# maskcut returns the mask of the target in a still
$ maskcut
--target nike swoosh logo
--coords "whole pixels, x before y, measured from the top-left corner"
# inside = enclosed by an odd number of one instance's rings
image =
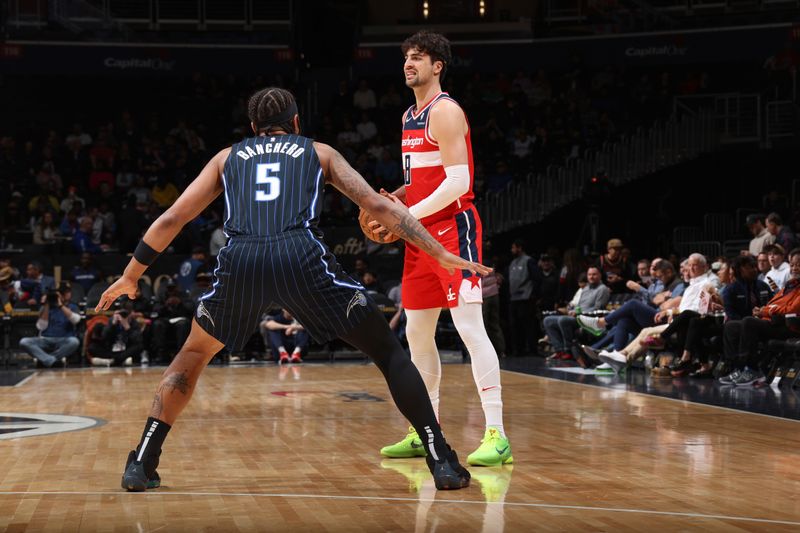
[[[481,389],[481,392],[489,390],[495,388],[497,388],[497,386],[489,386],[491,387],[486,387]]]
[[[451,230],[453,228],[452,226],[442,230],[441,230],[437,232],[439,236],[441,236]]]
[[[507,446],[501,450],[496,448],[495,449],[498,454],[501,455],[506,451],[508,450],[508,446]]]
[[[423,444],[416,444],[413,440],[411,443],[411,447],[414,448],[422,448],[423,446]]]

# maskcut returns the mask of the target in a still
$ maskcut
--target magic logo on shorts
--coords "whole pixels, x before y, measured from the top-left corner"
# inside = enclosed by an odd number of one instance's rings
[[[368,306],[367,305],[367,300],[365,295],[361,291],[356,291],[353,297],[350,301],[347,308],[346,315],[349,319],[350,311],[357,305],[364,307]]]
[[[209,312],[205,307],[203,302],[201,301],[197,308],[196,315],[198,319],[202,317],[206,317],[213,328],[215,326],[214,322]]]

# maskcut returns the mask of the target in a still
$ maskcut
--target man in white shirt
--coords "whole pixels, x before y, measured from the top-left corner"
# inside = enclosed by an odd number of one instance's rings
[[[672,307],[658,312],[654,318],[655,326],[643,328],[635,339],[627,346],[621,350],[615,350],[610,352],[604,351],[600,352],[599,356],[601,360],[609,365],[618,373],[646,351],[647,347],[641,343],[648,337],[658,335],[666,329],[671,318],[676,312]],[[689,285],[680,298],[677,313],[689,310],[698,312],[701,301],[701,294],[710,287],[718,289],[720,285],[719,278],[708,269],[707,260],[702,254],[692,253],[687,260],[687,266],[690,278]]]
[[[765,247],[775,242],[775,236],[770,233],[764,224],[765,215],[761,214],[749,214],[746,219],[746,224],[753,237],[749,245],[749,253],[754,257],[761,253]]]
[[[790,276],[790,266],[785,260],[785,251],[781,245],[777,244],[773,244],[765,248],[771,268],[764,278],[765,281],[775,293],[783,289]]]
[[[694,253],[688,257],[688,266],[691,278],[689,286],[684,292],[679,307],[679,312],[687,310],[698,311],[700,304],[700,298],[703,291],[709,288],[718,289],[720,285],[720,281],[718,277],[708,269],[706,258],[702,254]],[[659,322],[661,317],[657,315],[656,322]]]

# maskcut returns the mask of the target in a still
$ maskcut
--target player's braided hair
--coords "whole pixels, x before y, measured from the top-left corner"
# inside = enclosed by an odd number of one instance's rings
[[[452,60],[450,45],[450,41],[441,34],[432,32],[425,30],[421,30],[406,39],[401,46],[401,50],[404,55],[412,48],[415,48],[421,52],[426,53],[431,57],[432,62],[441,61],[443,65],[440,75],[440,84],[444,80],[447,68]]]
[[[288,133],[294,133],[294,113],[288,118],[280,116],[292,108],[296,108],[295,98],[290,91],[276,87],[268,87],[255,92],[248,100],[248,119],[255,124],[259,132],[263,131],[267,133],[277,130],[282,130]],[[273,117],[279,117],[281,122],[275,122]]]

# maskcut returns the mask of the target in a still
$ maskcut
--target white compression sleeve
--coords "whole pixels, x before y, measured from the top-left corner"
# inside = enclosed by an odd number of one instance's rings
[[[425,384],[437,421],[439,417],[439,388],[441,376],[441,362],[435,340],[436,327],[441,309],[434,309],[414,310],[406,309],[407,322],[406,327],[406,333],[412,361],[418,370]]]
[[[471,357],[473,377],[478,390],[485,416],[487,429],[490,426],[497,428],[504,437],[503,414],[499,362],[497,354],[489,338],[484,325],[481,305],[474,303],[466,303],[459,297],[459,305],[450,309],[451,315],[455,326]]]
[[[410,213],[417,219],[421,219],[437,212],[454,202],[461,196],[469,191],[470,179],[469,166],[465,164],[453,165],[444,168],[446,177],[438,187],[427,197],[409,208]]]

